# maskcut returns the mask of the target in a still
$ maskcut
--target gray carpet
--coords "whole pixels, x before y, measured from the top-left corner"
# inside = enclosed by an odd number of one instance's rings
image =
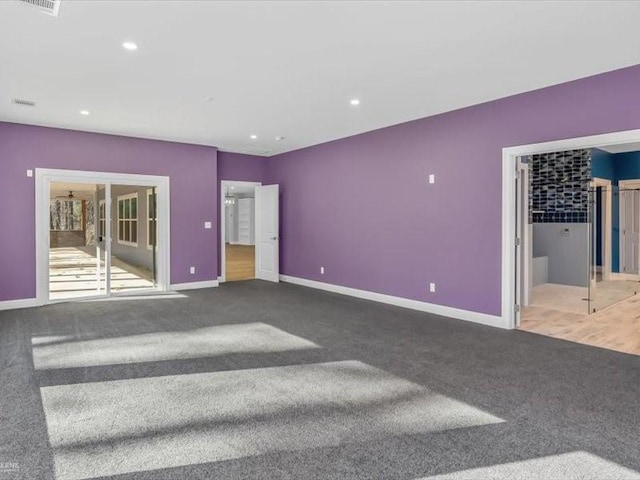
[[[128,479],[389,479],[407,480],[502,479],[640,479],[640,358],[521,332],[500,330],[290,285],[255,281],[228,284],[216,289],[186,292],[185,296],[52,305],[45,308],[0,312],[0,479],[107,478]]]

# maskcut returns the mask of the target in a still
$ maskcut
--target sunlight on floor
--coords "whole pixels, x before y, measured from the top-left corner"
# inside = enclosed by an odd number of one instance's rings
[[[41,393],[58,480],[90,478],[233,459],[279,451],[288,451],[339,445],[349,442],[361,442],[392,435],[415,434],[499,423],[503,420],[467,404],[433,392],[423,387],[357,361],[340,361],[327,363],[133,379],[59,386],[41,387]]]
[[[33,352],[34,366],[35,370],[69,368],[195,358],[237,353],[267,353],[320,347],[314,343],[263,323],[249,323],[209,327],[186,331],[165,332],[66,342],[53,345],[39,345],[33,342]]]
[[[471,469],[421,478],[415,480],[476,480],[480,479],[503,480],[558,479],[568,480],[597,479],[640,480],[640,473],[617,464],[590,453],[581,451],[553,455],[521,461]]]
[[[59,248],[51,248],[49,252],[49,280],[50,300],[57,300],[78,298],[105,293],[106,288],[104,262],[101,262],[99,278],[95,248],[84,247],[61,247]],[[111,288],[112,292],[148,289],[155,288],[149,273],[139,268],[134,267],[118,259],[113,256],[111,270]]]

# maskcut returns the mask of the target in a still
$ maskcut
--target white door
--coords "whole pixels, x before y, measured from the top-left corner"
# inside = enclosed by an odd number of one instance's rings
[[[255,211],[256,233],[256,258],[255,275],[257,279],[279,282],[279,185],[268,185],[255,187]]]
[[[516,293],[515,322],[516,328],[520,326],[521,316],[521,309],[529,303],[529,292],[531,283],[529,277],[530,268],[529,267],[531,261],[529,257],[529,223],[528,219],[529,215],[529,194],[528,183],[529,179],[527,159],[519,157],[517,162],[516,171],[517,175],[516,182],[516,225],[515,240],[516,274]]]
[[[620,265],[621,272],[636,275],[639,273],[640,261],[640,190],[620,190],[620,207],[621,251]]]

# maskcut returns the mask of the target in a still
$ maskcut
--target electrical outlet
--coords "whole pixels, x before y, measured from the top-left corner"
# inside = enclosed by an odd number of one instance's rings
[[[323,266],[321,267],[320,268],[320,272],[323,276],[325,272],[325,271]]]
[[[207,229],[211,229],[212,227],[212,222],[207,221],[207,222],[204,223],[204,228]]]
[[[27,177],[33,177],[33,171],[32,169],[28,169],[26,172]]]
[[[430,174],[429,177],[429,182],[430,184],[434,184],[435,182],[435,174]]]
[[[195,266],[191,266],[190,269],[190,274],[195,274],[196,270]]]
[[[431,293],[435,293],[436,291],[436,284],[432,282],[432,283],[429,284],[429,290]]]

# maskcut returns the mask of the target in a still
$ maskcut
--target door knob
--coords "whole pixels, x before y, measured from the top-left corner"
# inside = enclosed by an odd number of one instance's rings
[[[270,240],[274,240],[274,241],[278,240],[278,237],[275,236],[270,238],[272,239]]]

